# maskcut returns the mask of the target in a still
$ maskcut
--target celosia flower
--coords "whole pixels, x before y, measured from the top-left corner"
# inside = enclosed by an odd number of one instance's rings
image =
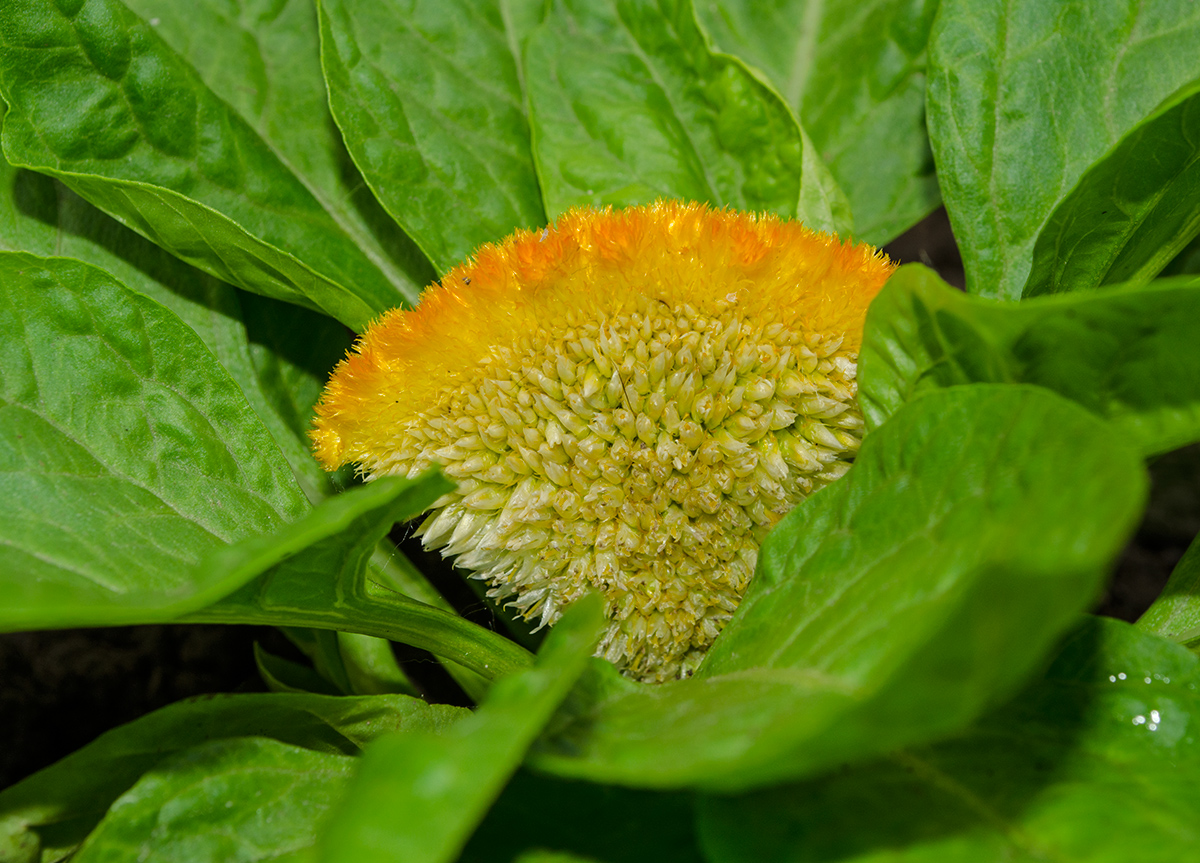
[[[458,481],[457,491],[440,499],[419,529],[426,547],[441,548],[527,618],[553,624],[565,606],[592,588],[605,595],[610,624],[597,652],[638,679],[658,681],[689,674],[734,611],[754,571],[760,543],[774,524],[798,502],[846,473],[860,443],[864,423],[856,403],[856,362],[867,305],[894,268],[869,246],[854,246],[773,216],[711,210],[703,205],[665,202],[622,210],[574,209],[545,230],[517,232],[499,245],[488,245],[426,292],[415,311],[394,310],[376,321],[336,370],[322,398],[313,434],[318,457],[328,470],[355,461],[367,479],[388,475],[414,476],[436,464]]]

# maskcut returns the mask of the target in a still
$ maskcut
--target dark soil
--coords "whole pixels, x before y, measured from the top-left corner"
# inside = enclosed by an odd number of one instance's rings
[[[179,699],[204,693],[264,691],[251,652],[256,639],[271,652],[291,657],[295,650],[277,631],[260,627],[181,625],[35,632],[0,635],[0,768],[0,789],[76,750],[105,731]],[[1098,607],[1099,613],[1130,621],[1136,620],[1162,589],[1172,568],[1200,529],[1200,447],[1190,447],[1162,458],[1152,466],[1153,493],[1144,523],[1120,561],[1108,591]],[[885,249],[898,262],[918,261],[938,270],[949,283],[963,287],[963,269],[944,210],[939,210]],[[468,593],[456,598],[480,618],[490,615],[479,599]],[[411,662],[416,654],[405,653],[400,656]]]

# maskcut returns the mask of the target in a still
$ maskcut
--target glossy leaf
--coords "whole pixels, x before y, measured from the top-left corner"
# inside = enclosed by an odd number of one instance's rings
[[[115,0],[65,4],[62,10],[49,0],[15,0],[0,8],[0,92],[9,107],[3,126],[3,151],[9,163],[53,174],[81,195],[171,252],[226,281],[255,292],[307,306],[359,328],[379,312],[416,296],[405,296],[360,249],[299,178],[234,110],[207,88],[193,69],[153,32],[153,28]]]
[[[1200,356],[1195,349],[1200,308],[1200,280],[1187,277],[1156,281],[1143,287],[1114,287],[1100,291],[1035,299],[1016,306],[968,296],[946,285],[931,270],[912,264],[897,271],[869,309],[860,361],[860,401],[869,426],[877,426],[909,399],[933,388],[976,382],[1029,383],[1047,387],[1112,421],[1129,441],[1145,454],[1161,453],[1200,439]]]
[[[346,328],[335,320],[294,305],[244,292],[235,292],[243,327],[220,346],[215,354],[242,388],[251,404],[278,443],[306,494],[315,503],[342,490],[348,478],[345,472],[329,474],[314,460],[308,435],[316,401],[334,365],[344,357],[352,342]]]
[[[589,204],[623,206],[667,196],[805,218],[815,228],[829,229],[830,213],[798,212],[803,179],[821,181],[805,173],[803,140],[799,127],[778,95],[755,78],[738,59],[713,52],[695,21],[690,0],[669,0],[637,2],[558,0],[525,45],[526,72],[535,154],[548,212],[552,217],[573,206]]]
[[[239,385],[250,404],[285,455],[302,488],[314,503],[335,491],[335,481],[313,459],[306,433],[312,407],[330,370],[351,345],[345,327],[327,317],[293,305],[242,292],[185,263],[112,219],[48,176],[13,168],[0,157],[0,249],[73,257],[96,266],[117,277],[123,284],[160,302],[191,327]]]
[[[895,237],[936,207],[940,199],[925,127],[925,49],[936,6],[934,0],[874,0],[852,3],[826,3],[819,0],[696,0],[697,16],[719,49],[734,54],[763,72],[799,118],[849,200],[855,237],[879,245]]]
[[[318,827],[344,789],[357,758],[317,752],[268,739],[242,738],[210,742],[159,762],[113,804],[108,813],[72,859],[81,863],[140,863],[147,860],[183,863],[225,863],[229,861],[274,861],[284,854],[315,846]]]
[[[1169,863],[1190,858],[1200,838],[1200,799],[1193,780],[1200,767],[1200,740],[1194,730],[1200,719],[1197,659],[1185,650],[1113,620],[1095,619],[1071,638],[1044,678],[953,741],[901,753],[871,764],[845,769],[828,777],[731,798],[711,798],[701,803],[699,826],[710,863],[776,863],[824,860],[911,863],[958,860],[986,863],[1041,860]]]
[[[942,0],[929,44],[928,120],[940,185],[963,258],[970,293],[1018,299],[1030,274],[1035,242],[1051,216],[1093,164],[1097,162],[1169,96],[1196,77],[1195,55],[1200,49],[1200,9],[1186,0],[1095,0]],[[1151,176],[1155,168],[1139,164],[1134,170]]]
[[[331,863],[370,860],[380,863],[450,863],[455,860],[473,830],[521,762],[527,748],[581,674],[597,642],[604,609],[598,596],[588,596],[572,605],[549,634],[533,668],[499,681],[474,716],[438,738],[427,734],[404,734],[386,737],[369,748],[323,839],[321,860]]]
[[[565,859],[580,859],[608,863],[702,863],[695,836],[691,794],[680,792],[654,792],[555,779],[523,770],[514,776],[464,850],[458,863],[511,863],[536,853],[573,855]],[[532,829],[513,829],[515,825],[529,825]]]
[[[0,451],[3,462],[1,586],[5,598],[0,610],[4,629],[142,620],[147,610],[180,604],[223,578],[223,573],[197,568],[202,559],[232,541],[282,528],[309,509],[281,454],[237,387],[192,331],[155,301],[130,291],[99,270],[70,260],[3,252],[0,256],[0,370]]]
[[[545,219],[532,159],[512,33],[498,3],[481,3],[464,0],[320,0],[322,56],[333,112],[356,164],[379,199],[443,273],[467,257],[480,243],[501,240],[515,228],[540,226]]]
[[[439,733],[469,713],[465,709],[430,704],[404,696],[333,698],[319,695],[259,694],[207,696],[174,704],[111,731],[62,760],[0,793],[0,849],[23,849],[36,860],[39,850],[55,860],[87,836],[114,800],[163,759],[209,741],[250,736],[268,737],[320,753],[353,755],[375,737],[401,728]]]
[[[183,4],[169,0],[122,0],[193,67],[205,84],[253,128],[288,168],[298,176],[345,233],[408,301],[412,301],[436,276],[427,259],[378,204],[354,166],[331,115],[321,65],[317,12],[311,0],[197,0]]]
[[[1143,282],[1157,275],[1200,231],[1200,84],[1194,81],[1133,129],[1083,176],[1072,192],[1057,207],[1034,245],[1032,270],[1023,292],[1024,296],[1080,290],[1127,281]]]
[[[119,286],[98,270],[66,260],[7,254],[9,272],[23,279],[22,314],[9,314],[8,326],[23,326],[28,343],[43,341],[43,348],[25,363],[10,358],[3,422],[12,464],[4,588],[3,626],[12,629],[42,626],[101,625],[166,620],[209,604],[300,553],[311,577],[326,582],[343,570],[362,571],[381,532],[423,510],[446,489],[445,481],[431,475],[415,480],[391,479],[336,496],[301,516],[307,508],[282,459],[233,384],[200,345],[194,334],[154,302]],[[92,508],[102,493],[115,498],[98,520]],[[292,506],[286,515],[265,508],[273,499]],[[10,354],[25,354],[15,339]],[[112,393],[98,404],[88,396]]]
[[[624,784],[665,787],[693,785],[729,791],[808,774],[955,732],[1016,689],[1098,590],[1140,513],[1146,485],[1139,459],[1104,422],[1052,393],[1035,387],[977,386],[942,390],[913,401],[866,438],[851,473],[794,509],[766,539],[747,595],[693,679],[648,687],[596,672],[572,697],[533,756],[535,766],[563,775]]]

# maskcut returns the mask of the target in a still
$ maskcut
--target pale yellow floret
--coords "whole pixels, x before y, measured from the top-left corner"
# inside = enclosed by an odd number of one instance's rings
[[[782,220],[671,202],[619,211],[575,210],[550,227],[481,248],[474,261],[450,272],[413,311],[392,311],[376,322],[335,372],[322,399],[313,435],[318,456],[328,469],[356,461],[366,477],[416,475],[435,463],[458,482],[457,491],[439,500],[420,529],[426,545],[453,556],[528,618],[552,624],[564,607],[591,588],[604,593],[611,622],[598,652],[640,680],[659,681],[690,673],[738,604],[756,565],[759,543],[790,507],[846,472],[862,437],[862,418],[855,401],[856,359],[866,307],[893,267],[869,246],[853,246]]]

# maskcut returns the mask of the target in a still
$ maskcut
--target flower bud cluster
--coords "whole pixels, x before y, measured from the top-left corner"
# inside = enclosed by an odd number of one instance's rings
[[[513,345],[494,348],[475,379],[447,392],[436,409],[421,412],[399,431],[394,451],[374,473],[414,476],[436,464],[459,483],[419,528],[425,544],[457,558],[456,563],[492,585],[489,596],[508,600],[527,618],[553,624],[565,606],[591,588],[604,593],[613,622],[601,646],[601,655],[640,679],[665,680],[690,672],[733,612],[755,568],[758,547],[768,530],[801,499],[844,474],[860,443],[863,422],[855,401],[855,356],[841,349],[842,339],[792,330],[779,323],[743,318],[734,299],[705,316],[686,304],[674,309],[643,297],[636,311],[605,321],[572,319],[565,330],[524,333]]]
[[[895,267],[878,252],[767,214],[748,214],[671,200],[622,210],[578,209],[560,215],[555,224],[480,247],[473,259],[447,273],[412,310],[391,310],[374,323],[332,375],[320,402],[312,434],[317,457],[329,470],[353,461],[365,477],[414,476],[437,464],[458,483],[456,490],[437,501],[419,529],[424,542],[490,585],[490,593],[529,619],[552,624],[583,592],[598,590],[606,599],[609,624],[598,651],[633,678],[659,682],[690,674],[735,610],[754,572],[761,540],[792,507],[848,470],[864,431],[856,396],[856,363],[867,306]]]

